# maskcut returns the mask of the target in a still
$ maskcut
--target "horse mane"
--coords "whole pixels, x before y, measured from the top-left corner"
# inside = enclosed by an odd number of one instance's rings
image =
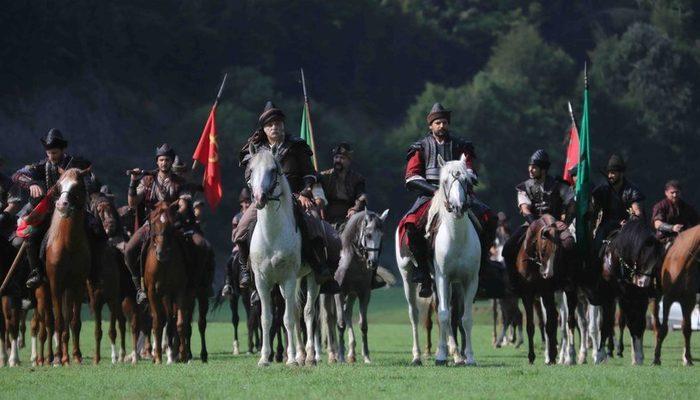
[[[376,220],[379,228],[382,228],[382,221],[376,213],[368,210],[357,212],[351,216],[349,220],[346,222],[345,227],[341,235],[341,241],[343,248],[345,248],[353,243],[359,235],[362,228],[362,222],[366,216]]]
[[[657,240],[653,232],[647,223],[642,219],[628,220],[617,235],[612,241],[612,245],[616,250],[619,256],[624,260],[635,260],[638,256],[643,248],[651,240]]]
[[[443,187],[443,183],[449,174],[454,172],[458,172],[462,175],[468,177],[470,183],[476,179],[473,173],[469,172],[465,163],[459,160],[449,161],[442,166],[440,170],[440,181],[438,191],[434,194],[428,213],[428,222],[427,227],[431,226],[431,222],[434,217],[438,216],[440,212],[444,207],[445,201],[446,203],[445,191]]]
[[[271,151],[265,148],[260,148],[255,154],[252,158],[249,163],[250,171],[253,171],[261,165],[267,165],[273,163],[277,168],[279,172],[280,176],[279,183],[284,197],[290,197],[291,189],[288,181],[285,175],[281,171],[281,166],[277,160],[274,157]]]

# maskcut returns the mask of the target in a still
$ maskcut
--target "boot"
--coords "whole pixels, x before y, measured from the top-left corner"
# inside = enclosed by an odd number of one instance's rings
[[[420,233],[414,232],[416,234],[409,236],[409,247],[413,255],[417,265],[413,268],[412,281],[421,285],[419,293],[419,297],[427,298],[432,296],[432,281],[429,269],[429,260],[427,248],[427,244],[424,238],[420,237]]]
[[[239,289],[245,289],[249,288],[251,279],[248,264],[249,249],[246,242],[238,245],[238,256],[239,280]]]
[[[378,289],[386,286],[387,284],[377,273],[375,270],[373,273],[371,285],[371,289]]]
[[[36,289],[43,281],[44,275],[43,264],[39,258],[39,251],[38,244],[28,242],[27,247],[27,258],[29,265],[31,269],[29,276],[26,282],[26,287],[29,289]]]
[[[221,292],[221,296],[224,297],[229,298],[234,295],[234,291],[230,281],[230,276],[229,278],[228,273],[225,279],[224,285]]]
[[[132,276],[132,281],[136,289],[136,302],[140,305],[145,303],[147,299],[147,296],[141,285],[141,278],[137,276]]]

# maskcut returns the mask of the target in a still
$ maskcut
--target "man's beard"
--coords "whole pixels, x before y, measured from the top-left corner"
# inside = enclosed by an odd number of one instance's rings
[[[439,137],[443,137],[447,135],[448,131],[447,129],[441,129],[437,131],[434,134]]]
[[[619,182],[619,178],[608,178],[608,182],[612,185],[615,185]]]
[[[335,162],[334,165],[334,170],[338,172],[342,172],[344,169],[344,164],[343,166],[342,162]]]

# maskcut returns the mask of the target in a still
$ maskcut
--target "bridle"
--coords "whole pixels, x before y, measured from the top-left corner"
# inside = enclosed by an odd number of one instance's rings
[[[366,225],[363,221],[358,240],[353,244],[355,251],[362,259],[367,260],[370,253],[376,252],[378,258],[381,253],[381,244],[377,247],[369,247],[365,245],[366,231]]]
[[[457,182],[464,192],[467,199],[467,208],[471,207],[470,206],[469,196],[469,186],[465,187],[461,180],[459,179],[462,174],[458,171],[452,171],[450,174],[453,179],[450,183],[443,186],[444,205],[446,210],[451,213],[455,211],[454,207],[450,204],[449,199],[449,194],[451,191],[453,185]]]

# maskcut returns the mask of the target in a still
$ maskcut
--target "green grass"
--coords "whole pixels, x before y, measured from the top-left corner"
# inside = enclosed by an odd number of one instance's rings
[[[477,367],[435,367],[431,359],[425,360],[424,367],[409,367],[411,339],[402,292],[399,288],[375,292],[370,309],[370,347],[373,364],[328,365],[324,362],[316,367],[289,367],[277,364],[265,369],[257,367],[257,355],[230,355],[232,332],[225,309],[211,316],[208,333],[210,361],[206,366],[197,360],[191,365],[154,366],[148,361],[142,361],[137,365],[110,365],[108,341],[103,341],[103,355],[108,357],[98,366],[92,366],[93,339],[92,321],[85,321],[81,337],[85,359],[84,365],[58,368],[46,367],[31,367],[28,362],[29,350],[23,349],[21,355],[23,363],[19,368],[0,370],[0,397],[13,399],[32,398],[181,398],[306,398],[317,399],[340,398],[346,399],[391,398],[568,398],[692,398],[700,389],[700,369],[683,367],[680,362],[682,335],[678,332],[670,333],[664,347],[664,366],[650,367],[653,336],[649,331],[645,336],[646,366],[631,367],[628,349],[623,359],[615,358],[604,365],[543,366],[541,347],[538,340],[536,365],[527,365],[525,348],[494,349],[491,345],[488,304],[478,302],[474,338]],[[195,333],[193,351],[199,353],[199,339]],[[700,348],[694,345],[696,355]]]

